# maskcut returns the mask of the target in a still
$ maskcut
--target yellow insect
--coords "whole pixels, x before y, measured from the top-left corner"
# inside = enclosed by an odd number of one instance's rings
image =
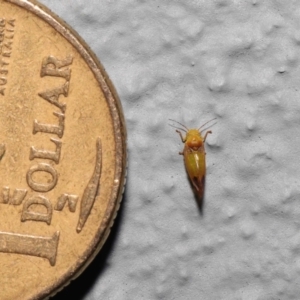
[[[176,131],[180,136],[183,143],[185,143],[183,151],[178,153],[184,156],[184,161],[185,167],[193,187],[194,187],[198,199],[201,206],[204,193],[205,177],[206,171],[205,154],[206,156],[204,145],[207,135],[212,133],[211,129],[205,133],[203,137],[202,136],[201,128],[210,122],[216,119],[216,117],[201,126],[197,129],[190,129],[181,123],[177,121],[170,119],[169,120],[177,123],[184,128],[180,128],[169,124],[169,125],[177,129]],[[183,136],[181,131],[186,133],[185,137]]]

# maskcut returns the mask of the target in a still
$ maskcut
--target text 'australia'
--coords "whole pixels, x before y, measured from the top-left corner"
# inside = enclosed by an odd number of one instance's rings
[[[5,95],[5,89],[7,84],[8,78],[7,80],[9,70],[8,69],[10,57],[11,57],[13,40],[15,31],[15,21],[16,20],[12,19],[7,20],[3,18],[0,18],[0,95]]]

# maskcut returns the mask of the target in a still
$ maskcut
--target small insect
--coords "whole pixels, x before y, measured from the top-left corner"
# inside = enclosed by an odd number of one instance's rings
[[[169,120],[177,123],[183,127],[183,128],[178,127],[170,124],[169,125],[177,129],[176,131],[180,136],[183,143],[185,143],[183,151],[178,153],[184,156],[184,161],[185,167],[189,177],[192,184],[195,189],[198,200],[202,205],[202,201],[204,193],[205,177],[206,171],[205,154],[206,156],[204,145],[207,135],[212,133],[211,129],[205,133],[202,138],[202,131],[199,130],[210,122],[216,119],[216,117],[201,126],[197,129],[190,129],[181,123],[177,121],[170,119]],[[183,136],[181,131],[186,133],[185,137]]]

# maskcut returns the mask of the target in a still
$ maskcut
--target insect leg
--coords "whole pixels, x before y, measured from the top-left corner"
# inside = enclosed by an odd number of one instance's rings
[[[180,135],[180,136],[183,143],[185,143],[186,139],[187,138],[183,138],[182,133],[178,130],[175,131]]]
[[[209,131],[206,132],[203,139],[203,142],[205,142],[207,135],[212,133],[213,132],[209,130]]]

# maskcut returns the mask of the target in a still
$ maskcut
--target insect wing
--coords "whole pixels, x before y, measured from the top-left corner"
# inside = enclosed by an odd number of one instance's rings
[[[204,193],[205,173],[206,168],[205,161],[205,155],[204,151],[198,150],[199,151],[194,151],[186,147],[185,146],[184,152],[184,156],[185,166],[190,179],[200,199],[201,198],[202,198]]]

